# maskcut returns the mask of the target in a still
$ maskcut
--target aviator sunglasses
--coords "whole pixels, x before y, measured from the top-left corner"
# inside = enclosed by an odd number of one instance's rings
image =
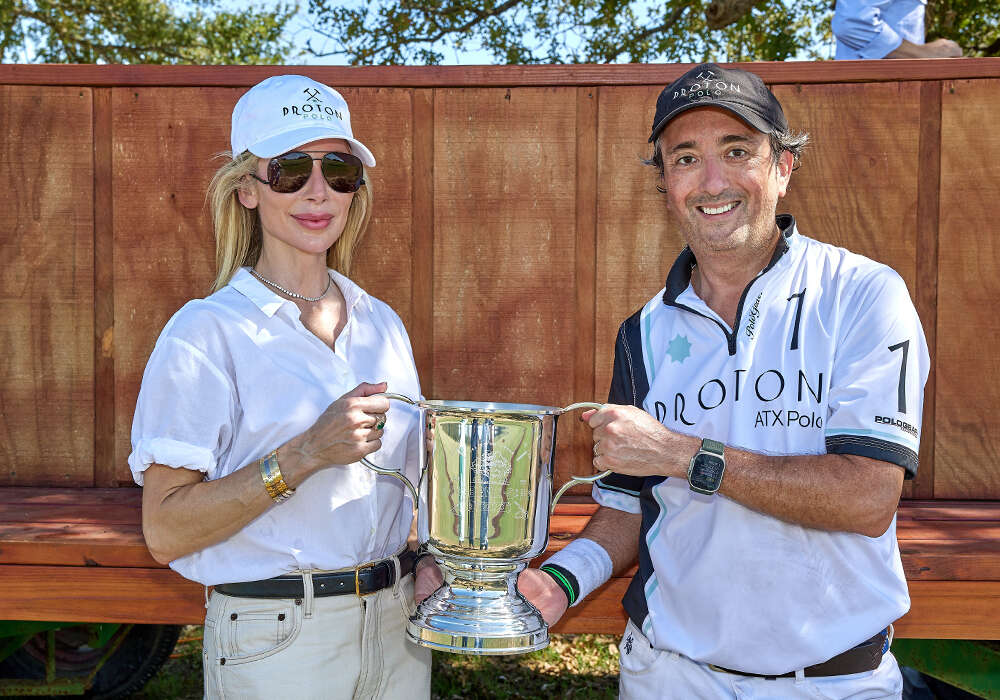
[[[305,152],[293,151],[271,159],[267,166],[267,179],[261,178],[255,173],[250,174],[257,180],[268,185],[276,193],[292,193],[301,189],[311,176],[314,160],[320,161],[322,174],[332,190],[341,193],[352,193],[357,191],[364,182],[364,173],[362,161],[353,154],[338,152],[329,152],[320,157],[315,157]]]

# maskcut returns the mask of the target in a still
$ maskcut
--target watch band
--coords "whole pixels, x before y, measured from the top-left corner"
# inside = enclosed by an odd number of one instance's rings
[[[719,455],[723,455],[725,446],[724,443],[706,438],[704,438],[701,443],[701,450],[704,451]]]
[[[294,494],[295,490],[289,487],[284,480],[279,467],[277,456],[277,450],[273,450],[267,455],[259,460],[258,465],[264,486],[269,496],[278,504],[282,503]]]

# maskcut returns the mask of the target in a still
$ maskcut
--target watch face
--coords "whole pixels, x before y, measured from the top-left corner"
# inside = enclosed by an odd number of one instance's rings
[[[719,456],[705,453],[698,453],[694,459],[689,476],[689,482],[694,487],[709,491],[717,490],[722,478],[725,464],[723,459]]]

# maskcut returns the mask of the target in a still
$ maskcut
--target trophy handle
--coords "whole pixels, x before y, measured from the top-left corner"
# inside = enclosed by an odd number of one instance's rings
[[[607,470],[598,474],[587,477],[582,477],[574,476],[559,489],[553,498],[550,509],[550,516],[553,512],[558,501],[568,488],[574,485],[585,483],[592,483],[609,475],[611,471]],[[561,413],[565,413],[577,409],[600,409],[604,404],[589,402],[582,402],[580,403],[575,403],[561,409]]]
[[[390,469],[380,467],[371,462],[366,458],[361,458],[360,461],[365,467],[379,474],[390,476],[399,480],[408,488],[412,496],[415,505],[419,504],[419,498],[417,494],[417,490],[405,475],[402,474],[401,470]],[[405,402],[411,405],[416,405],[416,401],[404,395],[387,392],[375,394],[371,396],[383,396],[387,398]]]

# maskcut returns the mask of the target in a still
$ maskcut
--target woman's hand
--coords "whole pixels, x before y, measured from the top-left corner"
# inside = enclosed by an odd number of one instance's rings
[[[362,383],[332,403],[309,429],[288,443],[282,450],[294,452],[308,467],[310,472],[332,465],[350,464],[380,449],[385,415],[389,408],[389,400],[384,397],[371,395],[386,391],[387,386],[385,382],[377,384]]]
[[[431,556],[424,556],[418,561],[415,573],[414,592],[414,602],[418,604],[424,600],[441,586],[444,582],[442,574],[437,564]]]

